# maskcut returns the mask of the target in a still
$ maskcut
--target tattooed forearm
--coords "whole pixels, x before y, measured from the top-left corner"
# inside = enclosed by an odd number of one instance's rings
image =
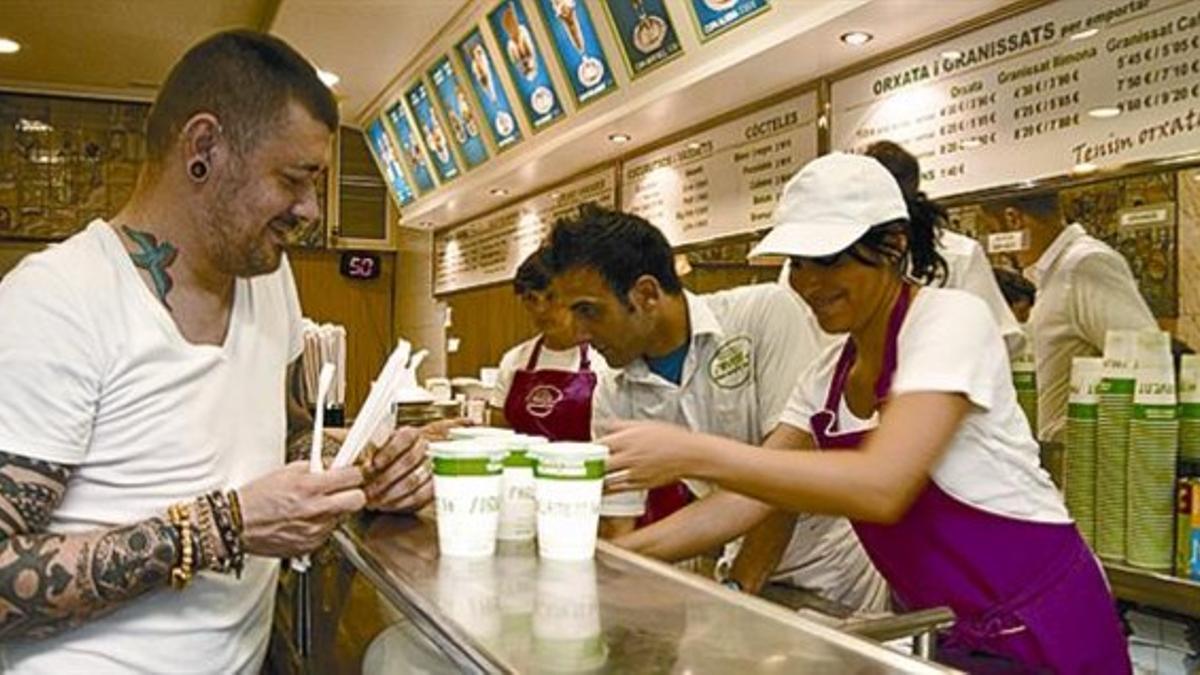
[[[50,514],[61,500],[70,472],[68,467],[0,452],[0,537],[22,533],[43,531],[49,523]]]
[[[0,540],[0,640],[44,638],[103,615],[148,591],[165,587],[172,567],[177,559],[178,543],[175,528],[157,518],[121,528],[75,535],[27,534]]]

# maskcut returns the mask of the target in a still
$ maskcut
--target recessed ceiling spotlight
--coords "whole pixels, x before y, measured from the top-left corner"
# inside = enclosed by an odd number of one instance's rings
[[[16,41],[6,38],[0,38],[0,54],[12,54],[17,52],[21,49],[21,45]]]
[[[497,197],[509,195],[507,189],[496,187],[498,188],[492,188],[489,192],[490,195]]]
[[[1115,117],[1121,114],[1121,109],[1117,107],[1098,107],[1089,110],[1088,115],[1094,118],[1101,119],[1106,119]]]
[[[1083,40],[1097,35],[1099,32],[1099,28],[1091,28],[1072,34],[1069,39],[1074,40]]]
[[[317,72],[319,78],[327,87],[332,88],[340,82],[340,77],[336,74],[332,72],[320,69],[318,69]]]
[[[614,143],[619,144],[623,144],[628,142],[632,139],[629,134],[621,133],[613,133],[608,136],[608,140]]]
[[[688,143],[687,148],[691,150],[697,150],[701,148],[701,143],[696,141]]]
[[[1072,173],[1078,175],[1089,174],[1098,170],[1098,166],[1096,164],[1089,162],[1083,162],[1075,165],[1072,169]]]
[[[434,225],[433,221],[427,220],[420,222],[420,226],[428,228]]]
[[[944,50],[940,55],[943,59],[948,60],[955,60],[959,59],[963,57],[963,52],[956,50]]]
[[[873,35],[864,31],[852,31],[843,34],[840,36],[840,40],[847,45],[856,46],[864,45],[873,39]]]
[[[550,198],[555,200],[559,199],[562,196],[560,192],[553,192],[550,194]]]

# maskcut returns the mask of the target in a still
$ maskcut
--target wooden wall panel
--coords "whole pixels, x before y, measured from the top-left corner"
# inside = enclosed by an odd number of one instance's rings
[[[533,325],[509,283],[459,292],[443,297],[451,311],[452,326],[446,330],[447,337],[459,337],[460,345],[457,353],[447,353],[447,372],[450,377],[463,376],[478,377],[480,368],[497,365],[502,354],[514,345],[531,337],[535,332]]]
[[[367,281],[347,279],[339,274],[339,251],[292,249],[289,254],[304,314],[314,321],[340,323],[347,329],[347,415],[354,415],[367,395],[370,385],[394,345],[393,322],[395,262],[394,253],[380,251],[382,266],[380,277]]]

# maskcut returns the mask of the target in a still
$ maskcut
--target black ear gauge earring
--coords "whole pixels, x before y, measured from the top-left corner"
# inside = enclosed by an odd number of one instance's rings
[[[209,169],[207,163],[201,160],[194,160],[188,164],[188,172],[193,181],[198,182],[202,182],[206,179]]]

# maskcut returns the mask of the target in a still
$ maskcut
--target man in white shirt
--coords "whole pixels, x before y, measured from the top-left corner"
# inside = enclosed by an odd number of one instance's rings
[[[1157,329],[1157,325],[1124,258],[1109,246],[1087,234],[1082,225],[1075,223],[1065,226],[1057,196],[1054,192],[1039,192],[1001,201],[986,203],[981,208],[995,231],[1024,231],[1029,246],[1016,257],[1037,288],[1037,301],[1030,314],[1029,327],[1034,346],[1038,392],[1038,439],[1047,442],[1061,442],[1065,427],[1071,366],[1074,356],[1102,356],[1106,334],[1110,330]]]
[[[651,419],[758,445],[774,428],[802,369],[817,356],[819,345],[817,331],[784,290],[772,285],[750,286],[704,296],[685,292],[674,269],[672,249],[659,231],[640,217],[589,206],[576,218],[558,222],[549,243],[555,276],[552,286],[559,300],[572,311],[578,341],[589,341],[616,370],[602,378],[595,398],[593,419],[597,437],[615,420]],[[803,514],[796,529],[798,542],[785,562],[794,584],[851,607],[877,609],[887,604],[886,585],[874,570],[845,519]],[[658,559],[677,561],[708,552],[741,535],[771,509],[760,502],[698,482],[687,483],[699,500],[659,522],[617,537],[615,543]],[[632,519],[643,514],[643,496],[636,492],[606,497],[602,515]]]
[[[0,283],[0,512],[0,671],[16,673],[154,672],[257,673],[266,654],[279,558],[309,553],[323,542],[342,516],[364,507],[404,509],[428,498],[428,480],[411,470],[421,460],[415,432],[399,434],[372,459],[367,483],[357,466],[311,476],[304,461],[284,466],[286,433],[296,428],[284,390],[303,345],[299,302],[283,249],[285,233],[319,215],[314,182],[324,169],[338,120],[337,104],[308,61],[279,39],[245,30],[212,35],[188,51],[168,76],[147,119],[147,160],[132,199],[108,223],[100,219],[58,246],[28,257]]]

